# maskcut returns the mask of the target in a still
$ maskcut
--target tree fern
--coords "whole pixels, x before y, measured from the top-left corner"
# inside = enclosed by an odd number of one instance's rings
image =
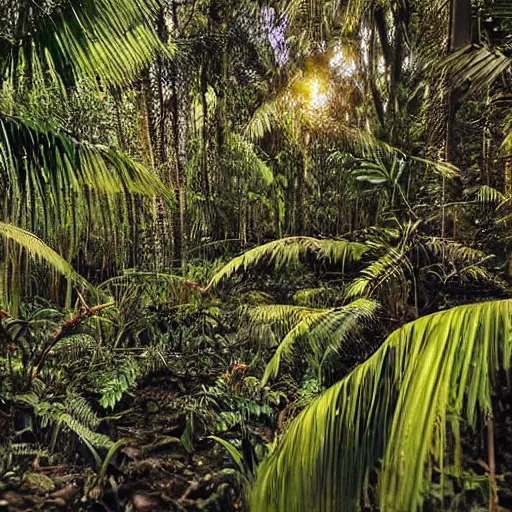
[[[277,448],[259,469],[257,481],[252,493],[251,508],[252,512],[303,511],[333,512],[358,510],[362,491],[369,471],[377,471],[379,476],[378,505],[382,511],[409,512],[421,509],[425,484],[433,477],[432,463],[439,465],[441,474],[445,466],[452,464],[460,475],[460,422],[465,421],[469,427],[476,428],[479,419],[492,414],[491,387],[500,369],[510,369],[512,349],[512,301],[495,301],[459,307],[421,318],[392,333],[377,352],[345,378],[321,395],[294,421]],[[453,450],[447,454],[449,435],[454,439]]]

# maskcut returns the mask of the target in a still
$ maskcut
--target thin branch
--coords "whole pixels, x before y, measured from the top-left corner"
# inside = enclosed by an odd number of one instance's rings
[[[38,375],[42,366],[46,360],[50,352],[59,340],[63,338],[67,333],[76,329],[81,322],[87,318],[96,315],[102,311],[113,306],[114,302],[107,303],[90,308],[84,301],[85,306],[84,309],[77,313],[64,323],[60,329],[54,333],[54,334],[46,344],[41,353],[32,373],[32,378],[36,378]]]

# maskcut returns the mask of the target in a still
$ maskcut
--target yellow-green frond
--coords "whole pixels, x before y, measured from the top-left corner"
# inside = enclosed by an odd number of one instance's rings
[[[432,462],[441,467],[448,464],[460,469],[460,437],[458,431],[461,422],[475,429],[478,419],[491,413],[491,385],[499,370],[511,368],[512,340],[512,300],[504,300],[462,306],[421,318],[392,333],[376,353],[341,381],[326,391],[296,418],[276,449],[259,468],[258,477],[252,493],[251,512],[351,512],[359,510],[363,488],[369,472],[376,471],[379,477],[378,507],[384,512],[413,512],[421,509],[425,485],[432,477]],[[446,440],[450,438],[454,440],[455,446]]]
[[[240,270],[246,270],[251,267],[264,262],[277,268],[281,268],[299,263],[302,257],[309,253],[332,262],[351,262],[359,261],[368,248],[363,244],[345,240],[323,239],[301,236],[295,236],[276,240],[254,248],[233,259],[216,273],[209,282],[208,289],[218,285],[224,278],[228,278]]]
[[[92,286],[81,276],[76,272],[68,262],[36,236],[28,231],[12,225],[0,222],[0,235],[14,242],[25,249],[30,257],[34,259],[45,263],[64,276],[77,284],[84,287]]]
[[[24,46],[22,53],[16,52],[12,55],[18,59],[9,65],[13,71],[29,67],[31,73],[47,70],[58,80],[71,81],[86,77],[100,80],[109,85],[123,85],[132,79],[151,63],[157,51],[166,51],[154,28],[158,6],[157,1],[125,0],[89,0],[78,2],[72,0],[55,9],[35,27],[35,32]]]
[[[273,357],[267,366],[262,381],[264,386],[269,379],[277,376],[283,359],[290,359],[296,342],[301,339],[305,340],[318,361],[324,359],[326,351],[330,353],[339,349],[350,335],[354,335],[354,329],[363,321],[367,321],[372,318],[377,307],[377,303],[364,299],[359,299],[343,307],[327,309],[317,309],[297,308],[296,316],[300,319],[296,324],[286,335],[279,345]]]

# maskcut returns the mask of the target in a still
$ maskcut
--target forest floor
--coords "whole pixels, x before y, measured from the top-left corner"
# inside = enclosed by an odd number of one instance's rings
[[[186,427],[186,415],[179,405],[179,399],[190,390],[164,377],[140,388],[135,392],[129,409],[111,425],[118,439],[124,439],[107,466],[104,476],[100,477],[90,466],[73,464],[63,458],[56,463],[52,457],[52,465],[45,465],[45,460],[37,458],[28,465],[20,465],[13,468],[7,481],[0,482],[0,511],[15,512],[66,510],[108,512],[131,511],[144,512],[173,511],[214,511],[225,512],[242,510],[243,504],[236,471],[233,462],[222,448],[213,441],[208,439],[195,443],[192,453],[186,450],[181,439]]]

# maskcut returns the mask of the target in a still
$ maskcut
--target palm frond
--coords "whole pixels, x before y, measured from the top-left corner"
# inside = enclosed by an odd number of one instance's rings
[[[425,246],[432,252],[435,257],[444,259],[456,263],[477,263],[489,257],[485,252],[470,247],[453,240],[435,237],[431,237],[425,241]]]
[[[470,45],[462,48],[450,55],[443,63],[444,70],[450,73],[452,82],[454,87],[458,87],[468,94],[478,92],[491,86],[497,78],[510,67],[512,63],[512,59],[496,49],[491,49],[485,46]]]
[[[113,277],[105,281],[98,286],[98,290],[102,291],[113,297],[120,310],[130,311],[143,308],[149,305],[164,304],[184,304],[194,297],[199,298],[199,293],[197,285],[193,284],[184,277],[172,274],[153,272],[147,272],[129,271],[122,275]]]
[[[323,287],[309,288],[303,288],[294,293],[292,300],[294,304],[298,306],[317,307],[330,304],[339,296],[339,289],[322,286]]]
[[[136,193],[153,196],[168,193],[163,185],[152,173],[123,154],[103,146],[78,142],[66,134],[56,133],[17,118],[0,113],[0,172],[3,177],[3,183],[17,188],[23,197],[33,197],[43,193],[49,188],[53,197],[61,197],[60,189],[71,190],[77,192],[84,186],[99,192],[110,193]]]
[[[410,512],[421,510],[424,486],[433,476],[433,463],[442,468],[450,464],[460,471],[460,442],[459,427],[463,420],[472,428],[477,428],[477,418],[492,414],[491,387],[500,369],[509,369],[511,365],[512,343],[512,301],[506,300],[462,306],[421,318],[404,326],[391,334],[377,352],[344,379],[326,391],[294,420],[275,451],[260,467],[256,484],[252,492],[251,508],[252,512],[281,512],[291,510],[295,512],[351,512],[359,509],[361,494],[370,471],[377,471],[379,476],[378,506],[381,511]],[[451,445],[454,451],[446,453]]]
[[[333,309],[323,309],[292,305],[274,304],[267,304],[269,305],[245,306],[242,314],[247,317],[250,324],[263,324],[271,327],[279,332],[288,331],[295,325],[306,320],[312,315],[319,313],[327,313]]]
[[[154,28],[158,4],[155,0],[87,0],[80,2],[72,0],[58,7],[50,14],[40,20],[35,27],[20,51],[13,50],[8,65],[12,75],[24,69],[33,75],[46,70],[58,80],[76,81],[84,77],[99,78],[108,85],[123,85],[151,63],[157,51],[166,51]]]
[[[266,368],[262,381],[262,385],[266,384],[268,380],[277,376],[283,359],[290,360],[296,342],[301,339],[306,340],[318,360],[323,360],[327,352],[331,353],[339,349],[354,332],[355,328],[363,321],[372,319],[378,303],[364,299],[359,299],[345,306],[337,308],[312,310],[306,313],[303,309],[298,315],[303,317],[288,333],[280,343],[274,355]]]
[[[355,262],[359,261],[368,248],[363,244],[340,239],[319,239],[302,236],[296,236],[276,240],[254,248],[233,259],[216,273],[211,279],[207,287],[209,289],[219,284],[224,278],[228,278],[241,269],[245,270],[258,264],[264,262],[277,268],[281,268],[299,263],[301,258],[310,253],[332,262],[341,262],[344,266],[345,262]]]
[[[66,231],[72,246],[85,217],[103,218],[106,230],[111,225],[114,214],[110,198],[120,201],[124,208],[128,208],[126,198],[127,194],[137,194],[145,196],[163,196],[171,200],[171,194],[150,170],[135,162],[122,153],[103,146],[79,142],[65,134],[53,132],[27,122],[0,113],[0,188],[3,201],[8,204],[4,220],[16,224],[22,223],[31,230],[36,230],[44,236],[59,226]]]
[[[240,165],[243,161],[243,167],[245,171],[251,175],[260,177],[267,186],[271,185],[274,180],[273,172],[266,162],[257,154],[255,146],[248,140],[236,133],[232,132],[226,137],[226,150],[232,154],[227,156],[230,157]]]
[[[92,287],[86,280],[75,271],[69,263],[35,235],[25,230],[9,224],[0,222],[0,235],[14,242],[25,249],[31,258],[44,262],[62,275],[79,285],[86,288]]]
[[[412,269],[408,256],[408,247],[398,247],[394,248],[389,248],[388,252],[370,264],[361,271],[361,276],[353,280],[347,287],[344,295],[348,298],[354,298],[360,296],[372,296],[378,291],[380,287],[392,279],[398,278],[404,280],[406,271]]]
[[[471,192],[475,193],[475,200],[483,204],[494,204],[498,205],[505,200],[505,195],[495,188],[491,187],[487,185],[481,185],[471,189]]]

